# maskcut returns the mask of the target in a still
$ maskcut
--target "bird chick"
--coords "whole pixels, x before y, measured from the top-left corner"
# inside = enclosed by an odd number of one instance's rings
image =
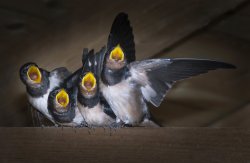
[[[53,122],[54,122],[53,117],[49,114],[48,109],[48,96],[51,91],[56,87],[60,86],[64,81],[70,74],[70,72],[65,68],[64,67],[58,68],[50,72],[47,71],[39,67],[38,66],[37,64],[33,63],[25,63],[20,69],[20,77],[22,81],[26,86],[27,94],[29,103],[36,109],[40,112],[48,119]]]
[[[107,45],[107,50],[104,57],[103,68],[101,75],[100,90],[106,100],[117,117],[117,121],[122,121],[126,124],[129,124],[133,126],[137,126],[145,122],[153,123],[151,116],[146,103],[149,102],[158,108],[168,91],[176,81],[184,79],[201,74],[206,73],[210,70],[216,70],[214,69],[224,68],[228,69],[235,68],[233,65],[226,63],[217,61],[202,59],[187,59],[183,58],[175,59],[151,59],[140,61],[134,61],[135,57],[134,49],[132,28],[130,26],[128,16],[124,13],[120,13],[115,19],[110,32]]]
[[[102,96],[99,89],[99,78],[101,70],[103,57],[104,55],[105,49],[104,47],[101,51],[96,54],[95,55],[93,50],[91,50],[88,54],[87,59],[83,67],[79,82],[78,83],[78,107],[88,126],[93,127],[112,127],[115,123],[115,115],[106,101]]]
[[[60,88],[59,87],[50,92],[48,100],[48,107],[49,111],[53,117],[56,123],[62,126],[69,126],[73,127],[84,126],[85,122],[81,114],[78,109],[77,104],[77,89],[78,88],[74,87],[70,89]]]

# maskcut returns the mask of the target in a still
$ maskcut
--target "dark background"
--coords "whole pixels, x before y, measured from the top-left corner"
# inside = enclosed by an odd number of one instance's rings
[[[81,55],[83,47],[98,49],[105,45],[112,22],[117,13],[121,11],[127,12],[134,30],[137,60],[154,57],[190,57],[214,59],[231,63],[237,66],[238,70],[220,70],[179,82],[173,87],[160,107],[152,110],[154,116],[163,126],[200,126],[223,127],[247,127],[250,123],[249,117],[250,113],[250,86],[249,57],[250,47],[250,3],[246,0],[224,0],[220,1],[214,0],[194,0],[176,1],[172,0],[128,1],[124,0],[118,1],[100,1],[94,0],[90,1],[72,0],[0,0],[0,53],[1,57],[0,64],[0,126],[32,126],[25,93],[25,88],[19,78],[19,69],[22,64],[31,61],[48,70],[58,67],[65,66],[73,72],[81,66]]]

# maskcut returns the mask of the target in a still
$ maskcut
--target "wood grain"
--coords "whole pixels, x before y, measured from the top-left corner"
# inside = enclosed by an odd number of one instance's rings
[[[236,109],[225,117],[221,118],[214,122],[209,125],[212,127],[237,127],[239,126],[248,128],[250,125],[250,121],[249,117],[250,113],[250,105],[249,103],[240,108]]]
[[[206,74],[179,82],[173,88],[168,94],[165,100],[160,107],[156,109],[152,109],[153,113],[163,126],[210,126],[212,122],[216,121],[220,118],[224,118],[229,113],[239,110],[250,100],[250,84],[250,75],[249,71],[250,67],[249,63],[250,57],[248,54],[250,50],[250,42],[241,39],[230,35],[224,35],[212,30],[209,30],[187,41],[184,44],[180,45],[162,57],[176,58],[177,57],[208,58],[218,60],[234,64],[237,66],[237,70],[219,70],[210,72]],[[242,121],[249,119],[248,114],[245,114],[245,118],[242,114]],[[242,123],[236,123],[231,125],[235,127],[240,127]],[[230,127],[229,123],[225,126]]]
[[[232,163],[230,162],[243,163],[250,162],[250,129],[228,128],[132,128],[112,130],[99,128],[94,130],[85,129],[61,128],[0,128],[0,162],[78,162],[119,162],[123,163],[132,162],[197,162],[202,163],[223,162]]]

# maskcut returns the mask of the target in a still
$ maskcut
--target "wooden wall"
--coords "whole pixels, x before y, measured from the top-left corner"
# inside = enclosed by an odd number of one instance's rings
[[[248,63],[250,48],[249,43],[250,37],[249,33],[250,21],[249,17],[250,11],[249,1],[243,0],[229,0],[225,1],[209,0],[195,0],[177,1],[169,0],[145,1],[141,0],[134,2],[124,0],[118,1],[86,1],[74,0],[70,1],[62,0],[40,0],[36,1],[30,0],[0,1],[0,52],[1,56],[0,65],[0,91],[1,103],[0,126],[31,126],[31,121],[27,105],[24,86],[19,79],[18,71],[21,65],[27,62],[32,61],[49,70],[62,66],[67,66],[72,72],[81,66],[81,52],[84,47],[99,49],[106,44],[108,34],[113,19],[118,12],[123,11],[128,12],[134,31],[137,56],[138,60],[153,57],[191,57],[215,59],[232,63],[238,66],[238,70],[221,70],[180,82],[175,85],[160,108],[152,109],[153,114],[158,121],[165,126],[212,126],[243,127],[248,126],[249,122],[247,115],[249,111],[249,84],[250,80]]]

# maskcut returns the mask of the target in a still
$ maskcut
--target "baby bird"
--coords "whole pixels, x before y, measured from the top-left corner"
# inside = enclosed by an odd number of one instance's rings
[[[105,50],[104,47],[101,51],[96,54],[95,55],[93,50],[91,50],[88,54],[88,56],[86,61],[84,65],[80,76],[80,80],[78,82],[78,107],[85,121],[88,125],[90,127],[113,127],[114,124],[115,126],[115,118],[116,118],[113,112],[106,101],[102,96],[100,93],[99,86],[99,80],[100,70],[102,66],[102,62]]]
[[[101,75],[100,89],[104,97],[117,117],[117,122],[122,121],[126,124],[134,126],[140,125],[141,123],[150,122],[151,118],[146,102],[149,102],[158,107],[166,95],[167,92],[176,81],[184,79],[201,74],[206,73],[210,70],[216,70],[214,69],[224,68],[228,69],[235,68],[233,65],[226,63],[217,61],[202,59],[188,59],[184,58],[176,59],[151,59],[140,61],[134,61],[135,57],[133,51],[134,47],[133,43],[128,44],[129,42],[133,42],[133,34],[126,15],[127,14],[121,13],[116,18],[112,26],[107,45],[107,50],[104,57],[103,68]]]
[[[26,86],[27,94],[29,103],[36,109],[40,112],[48,119],[54,123],[54,121],[53,117],[49,114],[48,109],[48,96],[51,91],[56,87],[59,87],[70,74],[70,72],[65,68],[64,67],[58,68],[50,72],[38,67],[38,65],[34,63],[25,63],[20,69],[20,77],[22,81]]]
[[[77,127],[84,126],[85,123],[83,118],[81,114],[78,109],[77,104],[77,89],[78,88],[74,87],[70,89],[60,88],[59,87],[50,92],[48,100],[48,109],[51,114],[53,117],[56,123],[62,126],[66,126]]]

